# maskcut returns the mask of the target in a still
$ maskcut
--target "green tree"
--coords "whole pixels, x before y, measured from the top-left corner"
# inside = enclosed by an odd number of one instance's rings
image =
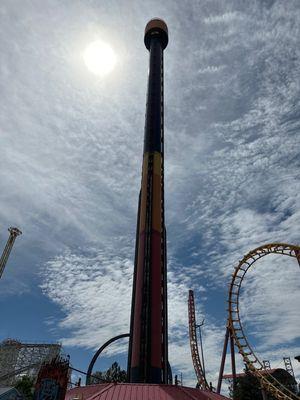
[[[117,362],[114,362],[108,370],[104,372],[100,371],[96,371],[91,378],[91,384],[94,384],[101,383],[101,379],[102,380],[106,382],[126,382],[127,380],[127,375],[126,371],[121,369],[121,368]]]
[[[14,386],[24,397],[27,400],[31,400],[33,399],[34,387],[34,379],[28,376],[24,376],[16,382]]]
[[[104,375],[102,371],[95,371],[92,375],[90,379],[90,384],[98,384],[104,382]]]
[[[106,371],[105,376],[105,380],[108,382],[126,382],[127,380],[127,374],[125,370],[121,370],[121,368],[117,362],[114,362],[110,368]]]

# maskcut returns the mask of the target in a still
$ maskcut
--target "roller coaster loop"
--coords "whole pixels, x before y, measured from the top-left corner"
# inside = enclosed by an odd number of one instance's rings
[[[229,309],[228,322],[227,326],[237,348],[249,370],[253,375],[257,377],[262,388],[279,400],[299,400],[299,398],[285,387],[271,375],[265,373],[264,366],[255,354],[247,339],[240,319],[239,298],[242,283],[247,272],[254,263],[261,258],[269,254],[277,254],[284,255],[296,258],[300,266],[300,246],[281,243],[271,243],[259,247],[253,250],[243,257],[234,271],[230,285],[228,301]]]

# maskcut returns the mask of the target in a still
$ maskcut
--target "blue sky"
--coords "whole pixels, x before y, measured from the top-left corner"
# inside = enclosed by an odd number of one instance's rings
[[[147,21],[155,15],[165,19],[169,27],[170,41],[165,53],[165,165],[166,219],[168,239],[169,323],[170,359],[174,372],[182,372],[186,384],[195,384],[188,338],[187,305],[188,289],[194,289],[199,317],[205,317],[204,335],[206,366],[210,381],[216,382],[226,321],[226,298],[231,272],[245,253],[262,244],[277,241],[299,244],[300,200],[299,168],[300,84],[299,77],[300,3],[296,1],[256,1],[252,2],[211,0],[167,1],[45,1],[5,1],[0,4],[1,54],[1,177],[0,238],[3,247],[7,238],[7,226],[16,225],[22,230],[1,281],[0,302],[2,313],[0,339],[11,337],[26,341],[61,341],[74,366],[85,371],[94,350],[115,334],[128,333],[136,217],[141,169],[148,58],[143,42],[143,31]],[[299,267],[295,261],[270,256],[250,271],[242,297],[242,313],[250,340],[262,359],[270,359],[272,367],[283,366],[282,357],[299,355],[299,292],[300,286]],[[87,45],[97,38],[109,42],[117,54],[117,64],[114,71],[103,80],[87,71],[82,55]],[[116,356],[124,362],[126,346],[120,342],[107,354],[99,368],[106,367]],[[300,370],[293,359],[294,370],[300,375]]]

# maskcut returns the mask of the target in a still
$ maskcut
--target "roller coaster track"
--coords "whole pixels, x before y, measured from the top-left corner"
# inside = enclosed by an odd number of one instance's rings
[[[32,369],[35,368],[39,367],[41,365],[40,361],[39,363],[35,363],[24,366],[26,367],[19,368],[19,369],[8,372],[2,375],[0,375],[0,382],[7,379],[18,375],[22,373]]]
[[[192,290],[189,290],[188,308],[189,320],[189,330],[190,344],[192,359],[196,375],[200,389],[204,389],[211,390],[206,380],[202,365],[200,359],[198,348],[196,332],[195,306],[194,301],[194,295]]]
[[[267,391],[279,400],[300,400],[297,396],[286,388],[270,374],[266,375],[266,371],[263,364],[255,354],[247,339],[240,319],[239,298],[242,283],[247,272],[254,263],[261,258],[269,254],[279,254],[297,258],[300,266],[300,246],[292,245],[281,243],[271,243],[259,247],[245,255],[236,268],[232,276],[232,280],[230,285],[228,302],[229,306],[229,313],[228,322],[230,331],[238,350],[249,370],[260,381],[261,387]]]

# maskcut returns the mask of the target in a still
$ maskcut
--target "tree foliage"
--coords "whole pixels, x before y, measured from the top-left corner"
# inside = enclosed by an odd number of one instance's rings
[[[95,384],[103,382],[126,382],[127,380],[127,375],[126,371],[121,369],[121,368],[117,362],[114,362],[108,370],[103,372],[101,371],[96,371],[96,372],[92,374],[91,381],[90,379],[91,384]]]
[[[33,399],[34,387],[34,379],[31,377],[28,376],[24,376],[16,382],[14,386],[20,393],[24,396],[25,400],[31,400]]]

